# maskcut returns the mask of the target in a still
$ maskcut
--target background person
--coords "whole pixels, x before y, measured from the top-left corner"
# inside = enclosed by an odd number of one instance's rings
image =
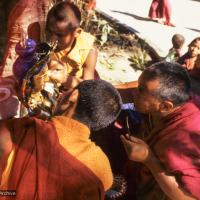
[[[184,68],[185,67],[191,76],[194,77],[200,78],[200,37],[196,37],[188,46],[188,50],[184,55],[179,58],[177,62],[181,64]]]
[[[169,62],[173,62],[171,61],[176,62],[183,54],[183,46],[185,42],[185,39],[183,35],[179,34],[174,34],[172,38],[172,48],[170,48],[169,52],[165,59],[165,61]]]
[[[153,0],[150,7],[149,13],[149,17],[154,20],[156,20],[160,23],[165,24],[163,25],[174,26],[171,22],[171,12],[172,12],[170,0]]]

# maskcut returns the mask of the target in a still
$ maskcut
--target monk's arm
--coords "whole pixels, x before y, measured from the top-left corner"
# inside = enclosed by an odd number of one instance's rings
[[[181,189],[174,176],[168,175],[160,164],[160,162],[154,157],[147,162],[146,161],[146,165],[150,170],[152,174],[158,183],[161,188],[164,192],[170,199],[177,200],[192,200],[196,199],[192,197]]]
[[[161,166],[160,162],[154,154],[150,149],[148,145],[142,140],[138,138],[131,136],[130,137],[127,133],[126,137],[122,135],[121,138],[123,144],[130,160],[138,162],[142,162],[151,172],[153,176],[163,191],[170,199],[177,200],[193,200],[196,198],[193,198],[183,190],[182,190],[180,186],[173,175],[167,174],[167,173],[163,167]]]
[[[86,80],[94,79],[95,69],[97,60],[98,52],[95,46],[93,49],[91,49],[89,53],[83,66],[83,79]]]

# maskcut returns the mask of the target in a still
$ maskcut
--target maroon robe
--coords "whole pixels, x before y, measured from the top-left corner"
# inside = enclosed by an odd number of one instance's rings
[[[200,100],[199,98],[196,98],[195,101],[191,101],[185,104],[179,108],[174,112],[165,117],[161,120],[160,124],[153,129],[150,134],[151,137],[147,140],[147,143],[158,159],[165,170],[167,174],[174,176],[181,189],[196,199],[200,199],[200,191],[199,187],[200,183],[200,117],[200,111],[195,102]],[[129,162],[126,167],[126,174],[128,178],[128,192],[132,199],[136,198],[142,200],[167,200],[169,199],[164,193],[155,179],[151,173],[149,169],[142,164],[137,162]]]
[[[200,199],[200,192],[199,188],[200,182],[200,125],[200,111],[199,109],[194,101],[190,101],[179,108],[174,112],[163,118],[161,122],[161,126],[156,128],[151,132],[152,136],[148,143],[155,154],[159,159],[161,163],[167,172],[175,177],[177,181],[181,188],[189,194],[197,199]],[[157,183],[151,185],[154,189],[155,194],[158,195],[161,190]],[[144,170],[145,173],[148,174],[148,172]]]

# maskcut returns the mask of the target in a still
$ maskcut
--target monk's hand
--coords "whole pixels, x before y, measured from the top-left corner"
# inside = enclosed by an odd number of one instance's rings
[[[148,145],[142,140],[138,138],[131,136],[127,134],[126,135],[126,136],[121,135],[121,139],[127,154],[129,159],[133,161],[141,162],[145,163],[144,164],[148,162],[152,159],[153,155]]]

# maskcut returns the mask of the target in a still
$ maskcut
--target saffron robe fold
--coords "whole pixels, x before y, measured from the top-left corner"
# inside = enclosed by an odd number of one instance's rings
[[[63,148],[59,141],[54,125],[51,121],[47,122],[34,118],[25,118],[21,119],[14,119],[5,123],[11,134],[12,142],[14,153],[13,161],[6,189],[11,190],[16,190],[16,200],[30,200],[34,199],[49,200],[61,200],[59,199],[68,200],[100,200],[104,199],[104,193],[102,184],[98,178],[93,173],[93,172]],[[13,199],[13,197],[6,197],[6,199]]]

